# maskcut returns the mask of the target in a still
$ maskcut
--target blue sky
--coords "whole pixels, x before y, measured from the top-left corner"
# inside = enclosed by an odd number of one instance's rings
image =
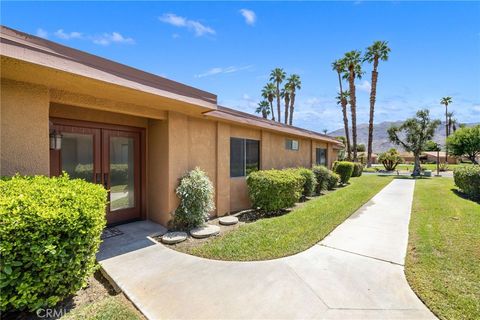
[[[451,108],[460,122],[480,122],[480,2],[370,2],[366,1],[346,2],[119,2],[89,2],[83,3],[49,2],[1,2],[1,24],[42,37],[215,93],[220,104],[248,112],[253,112],[260,97],[260,90],[267,81],[271,68],[282,67],[289,73],[296,73],[301,76],[303,87],[297,94],[295,125],[319,131],[325,129],[332,130],[343,127],[340,108],[334,103],[339,81],[329,65],[333,60],[354,49],[364,49],[376,40],[387,40],[392,50],[389,61],[380,64],[375,122],[398,120],[411,116],[420,108],[429,108],[435,117],[441,117],[443,108],[439,103],[440,97],[449,95],[453,97]],[[358,123],[368,122],[369,93],[371,65],[365,64],[365,77],[358,84]]]

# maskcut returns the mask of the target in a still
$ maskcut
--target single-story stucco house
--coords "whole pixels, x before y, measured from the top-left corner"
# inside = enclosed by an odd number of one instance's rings
[[[256,116],[219,106],[216,95],[37,37],[1,26],[1,39],[0,176],[10,176],[18,173],[28,175],[57,175],[64,171],[75,177],[102,184],[111,190],[107,220],[110,225],[140,219],[148,219],[166,226],[178,204],[175,192],[179,179],[185,172],[198,166],[206,172],[215,186],[216,198],[216,209],[213,215],[219,216],[250,207],[245,176],[251,170],[302,166],[310,167],[316,164],[331,166],[343,144],[329,136],[263,119]]]

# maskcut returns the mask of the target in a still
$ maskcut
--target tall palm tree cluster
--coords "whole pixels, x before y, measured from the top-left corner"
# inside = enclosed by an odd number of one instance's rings
[[[263,99],[258,105],[256,112],[263,115],[261,116],[266,119],[271,115],[271,120],[275,121],[282,122],[282,112],[281,101],[284,100],[284,123],[287,124],[292,125],[297,90],[301,90],[301,83],[300,76],[296,74],[292,74],[287,78],[285,71],[281,68],[276,68],[270,72],[270,82],[264,86],[261,92]],[[274,100],[276,100],[276,117],[273,104]],[[283,88],[280,87],[283,82],[284,84]]]
[[[448,150],[446,140],[451,133],[456,131],[457,125],[458,124],[457,120],[453,118],[454,114],[453,112],[448,112],[448,106],[453,102],[452,97],[448,96],[447,97],[443,97],[439,103],[445,106],[445,134],[446,132],[445,141],[445,162],[449,161],[448,160]]]
[[[369,120],[367,155],[367,166],[371,166],[373,135],[373,126],[377,84],[378,78],[378,69],[379,61],[387,61],[391,50],[388,46],[388,41],[375,41],[372,45],[367,48],[364,55],[358,50],[353,50],[348,52],[340,59],[335,60],[332,64],[332,68],[338,75],[339,87],[340,91],[337,97],[337,104],[341,105],[344,124],[347,158],[358,162],[357,151],[357,114],[356,93],[355,80],[361,79],[364,74],[362,67],[363,62],[373,63],[373,67],[371,75],[370,109]],[[352,141],[350,140],[347,105],[350,104]],[[344,90],[342,82],[344,79],[348,84],[348,90]]]

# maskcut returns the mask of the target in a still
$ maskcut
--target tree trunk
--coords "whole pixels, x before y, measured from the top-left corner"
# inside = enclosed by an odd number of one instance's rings
[[[446,125],[445,123],[446,129],[445,147],[445,161],[447,164],[448,160],[448,149],[447,145],[446,140],[448,137],[448,114],[447,116],[448,110],[448,105],[446,102],[445,107],[445,113]]]
[[[292,91],[290,105],[290,110],[289,125],[292,125],[293,121],[294,106],[295,100],[295,91]]]
[[[357,138],[356,117],[356,105],[355,86],[354,81],[355,77],[355,73],[352,67],[349,71],[350,73],[349,77],[350,97],[351,114],[352,120],[352,131],[353,147],[352,145],[353,151],[353,161],[357,163]]]
[[[262,117],[265,119],[267,119],[267,111],[264,109],[262,109]]]
[[[288,93],[286,93],[285,98],[285,116],[284,123],[288,125],[289,113],[290,97]]]
[[[337,71],[338,75],[339,84],[340,90],[341,103],[343,116],[345,135],[347,146],[346,144],[347,157],[349,161],[351,159],[350,138],[349,130],[348,125],[347,106],[347,102],[346,98],[343,97],[343,92],[341,76],[340,72]]]
[[[420,158],[420,154],[419,153],[415,153],[414,155],[415,159],[413,173],[412,171],[412,176],[417,177],[415,176],[420,176],[421,174]]]
[[[376,88],[378,76],[377,68],[378,66],[378,58],[375,58],[373,71],[372,72],[372,79],[370,99],[370,104],[369,127],[368,135],[367,158],[367,167],[371,167],[372,162],[371,159],[372,154],[373,136],[373,128],[374,114],[374,110],[376,98]]]
[[[281,111],[280,94],[280,90],[279,88],[280,82],[277,81],[276,86],[277,105],[277,110],[278,122],[281,122]]]
[[[273,99],[268,101],[270,102],[270,107],[272,116],[272,120],[275,121],[275,114],[273,106]]]

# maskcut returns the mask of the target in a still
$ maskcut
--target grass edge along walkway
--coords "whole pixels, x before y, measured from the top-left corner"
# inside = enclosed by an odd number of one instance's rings
[[[213,239],[200,246],[186,249],[184,252],[194,255],[212,259],[234,261],[253,261],[274,259],[291,255],[306,250],[320,241],[352,214],[375,195],[393,179],[394,177],[365,175],[364,176],[350,179],[351,184],[346,187],[338,189],[332,192],[309,201],[302,206],[283,216],[264,219],[238,227],[238,229]]]
[[[441,319],[480,319],[480,204],[456,195],[453,179],[443,178],[417,180],[415,188],[409,231],[409,241],[405,269],[406,276],[411,287],[427,306]]]

